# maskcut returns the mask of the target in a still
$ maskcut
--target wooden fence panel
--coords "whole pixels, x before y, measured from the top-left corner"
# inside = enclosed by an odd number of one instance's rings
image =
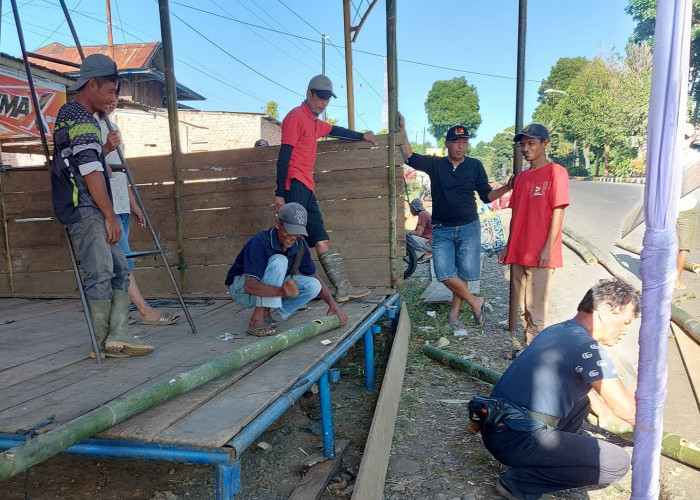
[[[227,296],[223,281],[229,267],[245,242],[255,233],[274,224],[274,187],[278,147],[189,154],[179,157],[183,244],[187,268],[188,294],[197,295]],[[347,141],[319,141],[315,178],[319,204],[333,246],[341,249],[349,275],[355,283],[367,286],[391,286],[391,268],[389,236],[391,218],[388,192],[387,137],[379,137],[379,146]],[[62,227],[53,217],[49,174],[46,170],[9,172],[0,183],[5,210],[5,220],[0,227],[0,296],[53,297],[78,297],[77,288]],[[168,262],[179,284],[178,251],[171,157],[166,155],[157,157],[131,158],[129,162],[143,200]],[[147,296],[171,296],[173,290],[160,256],[142,256],[134,259],[140,286]],[[403,190],[403,168],[396,168],[397,213],[397,251],[403,256],[405,214],[401,194]],[[130,242],[133,251],[153,250],[155,246],[149,231],[139,227],[132,220]],[[400,162],[402,157],[397,147],[396,159]]]

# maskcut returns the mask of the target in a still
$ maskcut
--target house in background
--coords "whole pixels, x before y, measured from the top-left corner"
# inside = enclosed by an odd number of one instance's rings
[[[114,45],[114,55],[122,80],[119,105],[111,117],[121,131],[126,158],[170,154],[171,150],[162,47],[160,42]],[[280,122],[264,113],[216,111],[199,111],[179,101],[190,102],[203,101],[205,97],[178,83],[177,88],[179,126],[181,151],[187,153],[233,149],[252,148],[258,139],[266,139],[270,145],[280,145],[281,135]],[[62,91],[79,76],[79,70],[74,66],[61,64],[58,60],[79,64],[81,59],[77,49],[57,43],[53,43],[34,52],[53,60],[28,56],[37,74],[55,75],[63,84]],[[3,156],[5,165],[36,165],[45,163],[43,151],[36,137],[32,137],[27,141],[22,141],[13,147],[6,148],[6,152],[25,153],[15,156]],[[109,54],[109,46],[83,46],[83,51],[86,56],[94,53]],[[23,67],[22,59],[8,58],[6,62],[0,60],[0,66]],[[72,93],[68,93],[68,99],[72,98]],[[3,146],[10,144],[3,140]]]
[[[114,58],[119,72],[123,79],[121,87],[121,98],[139,103],[152,108],[167,108],[164,60],[162,45],[159,41],[146,43],[126,44],[113,44]],[[52,58],[77,64],[81,64],[81,57],[76,47],[69,47],[56,42],[35,50],[35,53]],[[31,62],[77,79],[79,71],[76,67],[36,58],[29,56]],[[177,82],[177,102],[204,101],[204,97],[181,84]],[[87,56],[97,53],[110,56],[109,46],[105,45],[97,46],[83,46],[83,53]]]

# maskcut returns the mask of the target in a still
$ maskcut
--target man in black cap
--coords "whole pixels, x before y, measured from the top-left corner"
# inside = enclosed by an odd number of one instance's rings
[[[562,267],[562,231],[564,211],[569,204],[569,175],[565,168],[547,159],[546,150],[549,143],[548,129],[540,124],[535,123],[527,126],[519,133],[514,136],[514,142],[519,142],[524,159],[529,162],[530,168],[523,171],[515,180],[509,206],[512,210],[508,242],[505,248],[499,255],[499,263],[503,265],[510,264],[514,295],[518,297],[521,322],[523,326],[523,344],[528,345],[545,328],[548,302],[549,286],[553,269]],[[506,359],[514,359],[522,351],[514,350],[506,355]]]
[[[281,144],[277,166],[277,178],[275,194],[275,208],[278,212],[284,204],[290,202],[297,202],[304,206],[308,212],[309,220],[307,242],[314,247],[326,274],[336,289],[335,296],[336,301],[341,302],[369,295],[369,289],[355,287],[350,284],[339,249],[330,249],[329,236],[325,229],[321,213],[317,203],[313,173],[317,148],[317,139],[327,136],[345,140],[366,141],[376,145],[373,132],[363,133],[332,125],[318,118],[328,105],[331,97],[335,97],[331,81],[326,75],[317,75],[310,80],[306,94],[306,100],[287,114],[281,125]]]
[[[481,231],[474,193],[478,193],[483,203],[491,203],[512,189],[512,178],[501,188],[492,189],[482,164],[477,159],[466,157],[469,135],[467,128],[458,124],[448,130],[445,143],[448,153],[448,157],[425,156],[413,152],[408,141],[404,146],[408,165],[429,175],[431,181],[433,238],[432,251],[436,278],[447,286],[454,293],[449,320],[455,332],[466,329],[458,316],[464,300],[471,306],[475,325],[482,326],[485,320],[484,311],[485,300],[472,294],[468,287],[468,281],[477,281],[480,277]],[[405,133],[405,119],[400,115],[399,122],[400,131]]]
[[[84,289],[93,325],[102,356],[119,357],[150,354],[156,347],[138,341],[126,331],[130,301],[128,293],[129,271],[124,254],[117,244],[122,230],[114,212],[108,170],[103,152],[100,127],[93,116],[96,112],[104,112],[115,98],[119,79],[115,62],[105,55],[92,54],[83,61],[78,81],[67,89],[78,93],[73,100],[62,106],[58,113],[54,130],[54,154],[51,166],[52,200],[56,217],[67,229],[76,247],[85,276]],[[90,357],[97,355],[91,347]]]
[[[275,226],[257,233],[245,244],[228,272],[225,283],[233,300],[242,306],[248,308],[254,308],[248,327],[247,333],[257,336],[266,336],[275,335],[277,324],[270,315],[274,308],[282,319],[286,320],[297,310],[319,295],[328,305],[328,315],[335,314],[340,318],[341,327],[347,320],[347,314],[339,308],[326,284],[318,276],[307,245],[301,236],[307,236],[307,212],[302,205],[292,202],[283,206],[278,213]]]

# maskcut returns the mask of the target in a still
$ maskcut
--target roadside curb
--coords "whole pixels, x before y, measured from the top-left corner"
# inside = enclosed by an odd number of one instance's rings
[[[614,183],[624,183],[645,184],[645,178],[617,177],[603,177],[581,176],[570,176],[570,179],[574,180],[585,181],[611,182]]]

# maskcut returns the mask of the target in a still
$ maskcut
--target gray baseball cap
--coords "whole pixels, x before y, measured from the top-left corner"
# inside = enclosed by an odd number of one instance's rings
[[[300,204],[295,202],[284,204],[277,215],[278,220],[282,223],[286,232],[293,235],[299,235],[308,236],[306,228],[308,217],[306,209]]]
[[[338,98],[333,92],[333,88],[331,80],[325,75],[321,74],[312,78],[309,83],[307,90],[311,90],[315,92],[318,96],[324,99],[328,99],[331,97]]]
[[[117,77],[118,75],[116,63],[110,58],[102,54],[91,54],[84,59],[81,65],[79,79],[72,85],[67,88],[68,91],[79,91],[90,79],[98,77]]]
[[[412,200],[409,205],[413,210],[418,212],[426,210],[420,198],[415,198],[417,199]]]

